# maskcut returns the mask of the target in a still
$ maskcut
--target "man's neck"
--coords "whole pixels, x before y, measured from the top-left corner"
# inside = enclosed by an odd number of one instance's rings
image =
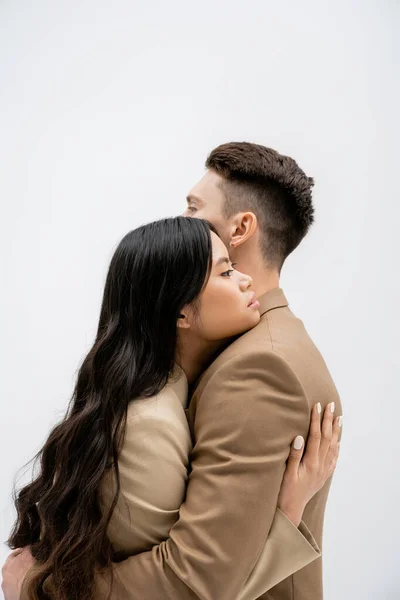
[[[279,274],[275,272],[272,273],[267,271],[262,277],[258,278],[253,278],[253,288],[256,294],[257,298],[259,298],[268,292],[272,290],[280,287],[280,281]]]

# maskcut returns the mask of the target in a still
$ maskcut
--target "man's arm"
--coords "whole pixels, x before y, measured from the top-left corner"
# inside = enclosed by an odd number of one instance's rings
[[[199,398],[191,400],[196,403],[195,428],[195,445],[192,456],[192,470],[188,484],[186,500],[180,511],[180,518],[171,530],[169,539],[147,552],[129,558],[115,567],[112,600],[199,600],[231,600],[239,597],[255,566],[266,543],[276,511],[277,501],[290,443],[296,435],[307,433],[309,419],[308,408],[302,387],[292,369],[275,353],[255,349],[251,355],[239,356],[222,365],[213,375]],[[96,598],[105,598],[110,581],[108,575],[98,577]]]

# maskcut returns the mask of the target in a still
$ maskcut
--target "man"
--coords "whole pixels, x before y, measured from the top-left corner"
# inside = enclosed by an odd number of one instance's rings
[[[187,498],[180,511],[180,518],[171,530],[169,539],[147,552],[130,558],[117,565],[112,600],[196,600],[235,600],[245,581],[251,577],[271,529],[290,443],[297,434],[307,435],[311,408],[319,401],[336,404],[336,413],[341,414],[340,400],[322,357],[308,336],[303,325],[291,312],[279,284],[280,272],[286,258],[300,243],[313,221],[311,190],[313,183],[293,160],[265,147],[247,143],[233,143],[220,146],[211,153],[206,164],[208,172],[189,194],[186,214],[211,221],[230,250],[232,261],[252,277],[254,290],[260,302],[261,321],[256,327],[233,342],[204,373],[194,391],[187,414],[194,441]],[[269,600],[320,600],[322,596],[321,560],[317,559],[258,598]],[[323,519],[329,487],[329,482],[307,505],[304,520],[321,548]],[[98,576],[96,598],[106,597],[108,580]]]
[[[261,304],[261,322],[256,328],[243,336],[228,348],[211,366],[203,376],[195,392],[190,409],[196,436],[196,408],[210,380],[214,380],[215,394],[239,401],[255,391],[269,404],[266,416],[270,419],[268,451],[271,462],[270,467],[268,509],[271,519],[284,465],[284,455],[282,451],[294,426],[307,431],[307,417],[315,399],[321,397],[328,401],[335,401],[337,414],[342,414],[339,397],[325,364],[302,324],[289,310],[287,301],[279,285],[280,273],[285,260],[306,235],[314,219],[311,191],[313,180],[307,177],[294,160],[260,145],[242,142],[223,144],[212,151],[206,162],[207,172],[200,181],[188,194],[186,215],[207,219],[216,227],[221,238],[230,249],[231,260],[241,270],[251,275],[255,292]],[[261,596],[265,600],[321,600],[323,596],[322,581],[322,559],[318,559]],[[323,490],[314,497],[306,508],[304,519],[321,549],[324,514],[330,485],[329,481]],[[286,413],[273,396],[282,387],[294,403]],[[230,389],[221,379],[217,381],[217,371],[227,379],[239,377],[239,369],[243,378],[243,389]],[[268,368],[269,373],[253,373],[258,359],[261,364],[260,370]]]

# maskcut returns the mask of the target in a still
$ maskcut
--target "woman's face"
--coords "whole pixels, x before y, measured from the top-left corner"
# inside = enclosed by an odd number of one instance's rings
[[[213,341],[232,337],[253,328],[260,321],[259,304],[251,288],[252,282],[251,277],[233,269],[226,246],[217,235],[211,232],[212,240],[212,268],[209,279],[199,299],[198,311],[192,314],[190,329],[204,340]]]

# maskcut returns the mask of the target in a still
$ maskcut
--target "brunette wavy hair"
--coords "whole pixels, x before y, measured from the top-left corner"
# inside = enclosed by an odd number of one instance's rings
[[[117,501],[120,489],[118,457],[125,428],[128,404],[135,398],[157,394],[165,385],[172,372],[177,348],[177,320],[183,307],[188,304],[195,305],[208,279],[212,262],[211,231],[215,231],[209,223],[200,219],[177,217],[153,222],[128,233],[119,244],[112,258],[106,281],[96,339],[79,370],[73,395],[64,419],[53,428],[44,445],[36,456],[37,476],[15,495],[17,518],[8,541],[9,548],[30,546],[36,565],[24,585],[28,600],[44,600],[50,597],[46,590],[50,581],[51,597],[57,600],[91,600],[93,595],[95,570],[112,567],[113,549],[107,535],[107,528]],[[117,490],[108,513],[102,511],[100,501],[100,484],[106,469],[114,469]]]

